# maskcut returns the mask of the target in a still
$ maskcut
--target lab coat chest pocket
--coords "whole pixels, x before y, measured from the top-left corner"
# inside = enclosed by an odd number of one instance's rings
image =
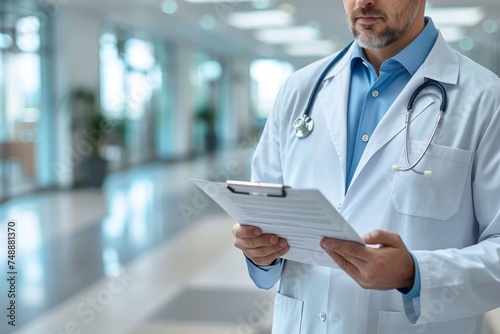
[[[392,194],[392,202],[395,208],[399,213],[414,216],[443,220],[447,220],[457,213],[459,208],[472,157],[471,151],[431,144],[427,152],[416,168],[418,171],[432,170],[432,177],[427,177],[411,171],[397,173]],[[419,157],[425,146],[426,142],[409,141],[409,154],[411,164]],[[407,166],[403,156],[399,165]]]
[[[301,331],[302,316],[303,308],[303,301],[296,299],[277,293],[276,295],[274,312],[273,321],[272,334],[299,334]]]
[[[406,316],[403,312],[397,312],[381,311],[379,315],[378,329],[377,333],[382,334],[463,334],[469,334],[473,332],[473,329],[476,322],[476,317],[460,319],[459,320],[443,322],[418,325],[414,325],[410,324]]]

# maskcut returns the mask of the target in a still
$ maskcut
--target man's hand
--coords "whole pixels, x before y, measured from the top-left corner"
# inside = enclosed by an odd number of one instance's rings
[[[232,230],[234,237],[234,245],[238,248],[255,264],[259,266],[266,266],[271,264],[278,258],[288,252],[289,248],[287,241],[273,234],[262,234],[261,230],[257,227],[235,224]]]
[[[354,242],[325,238],[321,240],[320,245],[340,267],[362,287],[366,289],[371,289],[386,290],[400,288],[412,288],[414,281],[415,270],[413,258],[409,252],[398,234],[391,233],[386,231],[376,230],[366,235],[363,239],[367,245],[380,245],[375,248],[365,246]]]

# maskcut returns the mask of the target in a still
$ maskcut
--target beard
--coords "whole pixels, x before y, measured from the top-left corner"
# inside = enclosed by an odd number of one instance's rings
[[[392,44],[401,38],[411,27],[417,15],[419,2],[418,0],[411,0],[409,4],[402,10],[393,17],[395,17],[394,22],[389,22],[387,13],[385,11],[365,8],[359,8],[352,11],[347,15],[350,28],[353,35],[360,47],[369,49],[374,48],[382,48]],[[360,30],[356,26],[355,17],[363,16],[366,15],[377,16],[389,23],[384,30],[378,33],[369,33],[374,30],[372,25],[360,25]]]

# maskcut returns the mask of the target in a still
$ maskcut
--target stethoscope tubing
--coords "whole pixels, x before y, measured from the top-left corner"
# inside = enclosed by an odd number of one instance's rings
[[[433,175],[431,171],[421,171],[414,169],[422,160],[429,148],[435,136],[440,123],[447,108],[447,92],[441,83],[432,79],[428,79],[415,90],[411,96],[408,103],[405,119],[404,140],[404,156],[407,167],[401,167],[394,164],[393,169],[395,172],[404,171],[412,171],[418,174],[429,176]],[[422,90],[431,87],[435,87],[441,92],[441,98],[440,113],[435,123],[431,134],[423,150],[415,162],[411,163],[409,157],[409,131],[411,120],[411,115],[413,108],[415,102]],[[352,41],[345,47],[344,47],[322,72],[315,84],[307,102],[303,115],[296,119],[293,124],[296,132],[296,136],[301,139],[306,138],[314,130],[314,122],[310,116],[312,108],[318,94],[321,85],[323,81],[328,74],[347,53],[354,41]]]
[[[317,96],[320,86],[327,75],[347,53],[354,41],[351,41],[348,45],[343,48],[338,54],[328,65],[323,71],[320,75],[319,79],[316,82],[310,95],[305,109],[303,118],[311,117],[310,116],[312,109],[312,107]]]
[[[398,167],[398,171],[407,171],[411,170],[416,173],[422,175],[426,175],[426,173],[415,169],[415,168],[420,162],[423,158],[425,154],[428,150],[436,133],[442,118],[444,114],[444,110],[440,110],[439,116],[438,117],[433,128],[431,135],[422,152],[415,162],[410,163],[409,158],[409,146],[408,148],[409,140],[409,125],[411,116],[411,112],[409,110],[407,113],[405,124],[404,139],[405,143],[404,148],[404,154],[407,167]]]

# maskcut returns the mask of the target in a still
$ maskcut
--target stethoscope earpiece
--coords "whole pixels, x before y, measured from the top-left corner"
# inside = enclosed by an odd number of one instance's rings
[[[414,169],[415,168],[409,169],[404,169],[397,165],[393,165],[392,167],[392,171],[396,172],[405,171],[411,170],[416,173],[422,175],[426,177],[432,177],[432,173],[433,174],[431,170],[426,170],[422,172]]]

